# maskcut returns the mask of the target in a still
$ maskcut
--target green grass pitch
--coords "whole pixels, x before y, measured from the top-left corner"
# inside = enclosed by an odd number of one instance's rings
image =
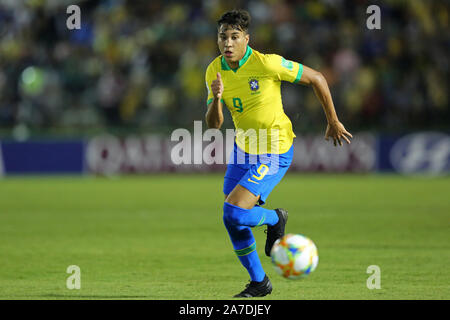
[[[17,177],[0,180],[0,299],[229,299],[243,288],[249,278],[235,255],[222,222],[222,175],[190,175],[151,176],[114,178],[72,177]],[[274,286],[272,294],[262,299],[450,299],[450,177],[433,178],[374,175],[301,175],[289,173],[268,198],[267,208],[285,207],[290,214],[286,232],[305,234],[317,244],[320,259],[317,270],[305,279],[295,281],[283,279],[275,273],[270,261],[264,254],[265,226],[254,229],[261,261]],[[67,268],[71,264],[81,268],[81,290],[66,289]],[[381,271],[381,289],[369,290],[365,284],[369,276],[366,272],[369,265],[378,265]]]

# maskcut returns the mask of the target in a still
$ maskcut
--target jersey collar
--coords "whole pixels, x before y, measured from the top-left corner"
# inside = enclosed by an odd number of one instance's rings
[[[252,50],[250,46],[247,46],[246,52],[243,57],[239,62],[239,66],[235,69],[230,68],[224,57],[223,55],[221,61],[222,69],[223,70],[231,70],[235,72],[248,60],[252,53]]]

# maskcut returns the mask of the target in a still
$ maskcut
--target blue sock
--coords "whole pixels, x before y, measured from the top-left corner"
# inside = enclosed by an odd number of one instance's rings
[[[223,207],[224,217],[226,216],[228,220],[234,224],[243,226],[254,227],[264,225],[268,225],[272,226],[276,224],[279,219],[277,214],[275,210],[271,210],[263,208],[259,206],[255,206],[251,209],[244,209],[234,205],[225,202]]]
[[[241,263],[247,270],[250,276],[252,282],[253,281],[260,282],[264,280],[265,274],[265,272],[261,264],[257,251],[256,250],[244,256],[238,256],[239,259]]]
[[[247,270],[250,276],[251,280],[259,282],[264,280],[265,274],[256,249],[256,242],[250,227],[253,227],[267,224],[272,226],[278,222],[278,216],[274,210],[270,210],[257,206],[251,209],[245,209],[232,205],[228,203],[224,203],[223,210],[223,219],[235,251],[241,263]]]
[[[252,232],[250,228],[246,226],[242,226],[236,225],[229,221],[224,214],[224,223],[229,235],[234,248],[234,250],[239,259],[241,263],[247,270],[250,276],[251,281],[255,281],[259,282],[264,280],[265,274],[264,270],[261,264],[258,254],[256,250],[256,243]]]

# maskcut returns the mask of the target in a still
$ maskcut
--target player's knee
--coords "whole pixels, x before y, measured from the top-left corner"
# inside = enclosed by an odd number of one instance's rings
[[[230,204],[226,202],[224,202],[223,211],[223,220],[225,224],[241,225],[243,221],[242,209],[236,206]]]

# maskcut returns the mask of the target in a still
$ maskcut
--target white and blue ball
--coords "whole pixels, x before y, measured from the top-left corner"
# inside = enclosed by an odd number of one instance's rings
[[[316,269],[318,264],[318,252],[316,247],[312,240],[300,234],[287,234],[282,238],[277,240],[274,244],[271,250],[271,259],[277,273],[288,279],[297,279],[302,278],[308,275]]]

